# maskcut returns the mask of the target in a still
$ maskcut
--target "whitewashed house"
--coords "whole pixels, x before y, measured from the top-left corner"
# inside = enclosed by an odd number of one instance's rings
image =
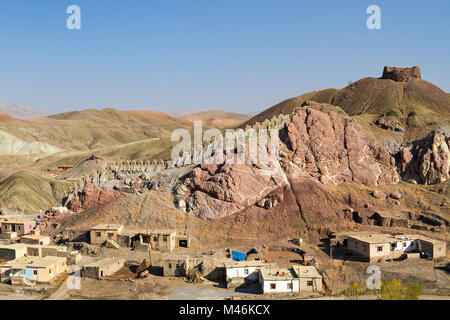
[[[294,293],[299,292],[299,281],[298,276],[293,269],[268,268],[260,269],[259,277],[259,281],[263,294],[270,293]]]

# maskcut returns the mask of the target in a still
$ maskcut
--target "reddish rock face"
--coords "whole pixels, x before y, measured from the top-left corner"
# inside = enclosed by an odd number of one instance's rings
[[[81,208],[81,204],[78,198],[73,198],[68,202],[67,207],[68,209],[74,212],[78,212]]]
[[[191,195],[186,200],[188,211],[194,211],[197,217],[205,219],[212,219],[226,216],[240,211],[249,206],[253,205],[279,187],[287,184],[286,178],[278,162],[272,168],[265,166],[260,166],[245,164],[226,165],[219,166],[216,164],[209,165],[204,163],[193,170],[191,182],[188,187],[191,191]]]
[[[282,201],[282,192],[289,186],[295,190],[302,190],[303,183],[331,184],[335,185],[346,182],[372,186],[397,183],[399,179],[395,165],[395,161],[384,148],[366,135],[361,127],[356,121],[344,118],[335,111],[324,112],[309,108],[301,108],[292,113],[292,122],[287,125],[287,143],[293,151],[292,158],[286,153],[280,152],[281,159],[272,163],[272,167],[260,165],[238,164],[231,165],[203,164],[193,170],[192,174],[186,185],[187,192],[179,196],[179,200],[185,200],[187,211],[202,219],[214,219],[231,215],[251,206],[256,205],[268,210]],[[299,192],[298,197],[303,197]]]
[[[359,123],[352,119],[345,119],[334,111],[323,112],[310,108],[296,109],[292,116],[292,121],[287,127],[289,140],[294,151],[293,163],[312,177],[316,178],[322,183],[335,185],[346,182],[351,182],[359,184],[373,186],[389,184],[396,184],[399,180],[395,165],[395,161],[383,147],[365,134]]]
[[[90,184],[85,186],[82,193],[80,197],[80,201],[84,210],[90,209],[106,204],[119,197],[120,193],[104,186],[100,187],[94,184]]]
[[[403,148],[400,152],[400,167],[403,171],[404,178],[408,178],[415,179],[424,184],[433,184],[443,182],[449,180],[450,160],[450,136],[439,130],[434,130],[421,142],[412,147],[410,150]]]

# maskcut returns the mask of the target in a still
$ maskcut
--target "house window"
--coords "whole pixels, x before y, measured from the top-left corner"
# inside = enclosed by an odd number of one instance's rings
[[[275,288],[276,290],[276,283],[271,283],[270,286],[270,288],[274,290]]]
[[[307,281],[307,286],[313,286],[313,282],[314,281],[311,280]]]
[[[249,274],[249,270],[248,269],[244,269],[244,274],[247,275]]]
[[[377,248],[377,252],[382,252],[383,250],[383,246],[378,246]]]
[[[36,276],[37,276],[38,273],[37,270],[33,270],[33,275]]]
[[[158,237],[156,236],[154,236],[153,241],[156,242],[158,241]]]
[[[167,242],[168,237],[167,236],[163,236],[163,241],[166,242]]]
[[[293,284],[292,283],[288,283],[287,286],[288,289],[293,289]]]
[[[407,247],[407,242],[403,242],[403,246],[406,247]]]
[[[108,233],[108,237],[111,239],[112,237],[113,239],[114,233]]]
[[[169,269],[173,268],[172,267],[171,263],[168,264]]]
[[[101,232],[96,232],[96,236],[99,237],[101,237]]]

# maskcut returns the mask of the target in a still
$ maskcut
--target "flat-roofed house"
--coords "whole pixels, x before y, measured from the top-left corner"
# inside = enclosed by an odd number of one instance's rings
[[[225,277],[225,281],[228,287],[234,287],[232,286],[243,284],[247,281],[253,282],[259,280],[259,273],[261,268],[278,268],[278,265],[275,263],[267,264],[263,261],[259,260],[249,261],[236,261],[233,260],[224,262]]]
[[[44,257],[48,256],[65,257],[68,265],[78,264],[81,260],[81,253],[75,250],[71,251],[67,250],[67,247],[57,246],[52,246],[32,245],[28,245],[27,250],[28,255],[31,256]]]
[[[441,240],[432,239],[424,236],[418,236],[417,239],[418,250],[430,254],[433,259],[443,257],[447,256],[446,255],[446,242]]]
[[[299,282],[299,292],[319,292],[323,291],[323,278],[316,268],[313,266],[294,266],[293,268],[298,278]]]
[[[51,241],[50,237],[49,236],[41,235],[33,235],[29,234],[31,235],[25,235],[20,238],[20,242],[26,244],[46,245],[49,245]]]
[[[23,257],[27,254],[27,245],[23,244],[10,244],[8,245],[4,245],[0,246],[0,259],[5,261],[9,261],[17,259]]]
[[[391,251],[391,242],[392,238],[391,236],[374,234],[367,234],[365,235],[352,235],[347,238],[347,249],[349,252],[358,256],[365,260],[370,260],[383,258],[390,257]]]
[[[125,264],[126,260],[122,258],[113,257],[111,258],[107,258],[82,266],[82,276],[85,277],[97,279],[100,279],[104,277],[109,276],[120,270]]]
[[[191,269],[197,266],[202,262],[201,257],[197,263],[187,255],[176,254],[172,254],[167,256],[163,259],[163,277],[182,277],[186,276]]]
[[[370,261],[383,258],[397,258],[407,253],[422,251],[433,251],[431,254],[436,254],[437,255],[442,252],[445,256],[445,242],[431,239],[417,235],[400,235],[378,234],[353,234],[348,236],[347,241],[347,250],[351,253]],[[430,244],[436,243],[436,252],[433,246]]]
[[[47,256],[43,258],[37,257],[23,257],[19,259],[8,262],[6,264],[0,265],[0,282],[6,282],[12,279],[14,277],[21,277],[33,281],[45,283],[50,282],[67,270],[66,259],[62,257]]]
[[[279,268],[262,268],[259,273],[259,281],[263,294],[270,293],[295,293],[299,292],[299,280],[297,275],[293,269]]]
[[[4,233],[9,233],[14,232],[19,236],[25,235],[31,233],[31,230],[36,226],[36,222],[33,220],[9,220],[5,221],[1,221],[1,232]]]
[[[123,229],[123,225],[113,224],[101,224],[91,228],[90,233],[90,243],[93,244],[99,245],[104,243],[105,241],[109,240],[118,241],[118,236],[121,232]]]
[[[137,235],[137,239],[135,245],[136,246],[146,247],[152,250],[158,250],[162,252],[171,252],[177,247],[176,236],[176,231],[172,230],[147,230],[149,231],[142,232]]]

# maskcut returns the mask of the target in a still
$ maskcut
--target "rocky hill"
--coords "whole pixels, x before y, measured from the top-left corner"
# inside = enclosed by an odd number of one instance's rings
[[[390,117],[401,124],[405,132],[405,141],[423,138],[432,130],[443,124],[448,124],[450,117],[450,100],[449,95],[431,83],[421,79],[419,67],[405,68],[385,67],[382,78],[364,78],[353,83],[342,89],[329,89],[307,93],[284,101],[268,109],[245,122],[241,127],[263,121],[279,114],[289,114],[296,108],[301,106],[307,101],[312,101],[338,106],[350,116],[360,116],[360,120],[368,122],[377,120],[377,118]]]
[[[55,125],[55,132],[84,145],[80,152],[73,148],[64,155],[77,160],[75,169],[50,176],[45,168],[65,160],[57,153],[41,159],[29,168],[42,169],[42,175],[20,171],[0,183],[0,201],[10,208],[27,206],[28,211],[47,208],[55,204],[66,205],[77,213],[61,226],[62,230],[73,228],[82,231],[98,223],[121,223],[136,227],[171,228],[190,233],[198,245],[240,243],[244,241],[275,239],[293,235],[316,238],[341,230],[362,230],[381,227],[404,232],[422,231],[444,233],[449,229],[450,214],[448,199],[450,163],[448,117],[448,96],[421,79],[418,69],[404,69],[386,68],[382,79],[365,78],[341,90],[333,89],[314,92],[282,102],[247,121],[240,127],[257,129],[271,128],[279,131],[279,157],[270,163],[214,164],[187,165],[158,159],[141,151],[157,142],[151,140],[135,141],[140,137],[167,136],[169,129],[179,126],[190,127],[189,121],[151,112],[120,112],[112,109],[67,113],[33,121],[33,125]],[[71,123],[86,126],[86,132],[62,127]],[[96,150],[102,157],[85,157],[92,148],[104,146]],[[382,212],[384,221],[378,221],[374,212]],[[108,123],[108,130],[93,127]],[[269,146],[265,151],[269,154],[274,150]],[[126,161],[116,154],[129,157]],[[124,141],[121,135],[129,132]],[[119,146],[110,145],[120,140]]]

